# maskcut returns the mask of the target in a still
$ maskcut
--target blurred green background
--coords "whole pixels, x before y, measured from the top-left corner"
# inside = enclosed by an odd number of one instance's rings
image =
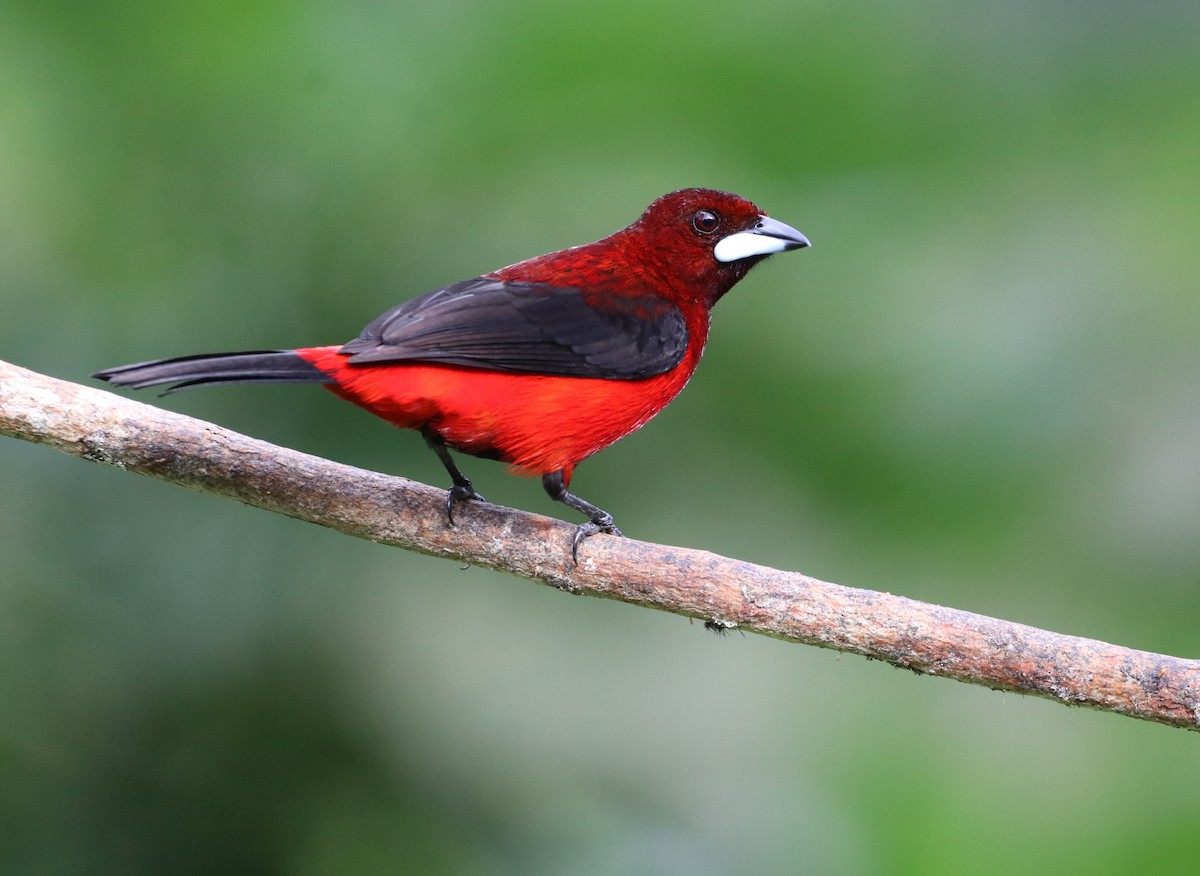
[[[689,390],[652,425],[580,467],[574,485],[637,538],[681,544],[1147,650],[1197,657],[1200,637],[1200,5],[1175,3],[608,2],[601,11],[556,2],[50,2],[0,5],[0,357],[74,381],[101,367],[177,353],[343,342],[387,306],[437,286],[618,229],[661,193],[694,184],[735,190],[810,236],[815,248],[764,265],[719,305],[707,356]],[[908,674],[863,659],[736,634],[718,638],[688,621],[377,546],[5,439],[0,456],[0,868],[6,873],[722,873],[954,874],[1183,872],[1194,867],[1200,810],[1199,740],[1188,732]],[[311,387],[242,387],[173,397],[160,403],[287,446],[441,485],[446,477],[422,443]],[[465,461],[490,499],[564,517],[533,482],[508,477],[498,464]]]

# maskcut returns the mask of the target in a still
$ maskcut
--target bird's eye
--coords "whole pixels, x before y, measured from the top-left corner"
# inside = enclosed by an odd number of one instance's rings
[[[720,224],[720,219],[715,213],[705,210],[701,210],[694,214],[692,221],[693,227],[699,232],[703,234],[710,234],[716,230]]]

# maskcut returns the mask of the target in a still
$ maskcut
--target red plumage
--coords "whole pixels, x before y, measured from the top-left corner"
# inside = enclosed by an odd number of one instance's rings
[[[657,199],[634,224],[596,242],[533,258],[419,297],[383,314],[350,344],[244,354],[225,354],[154,361],[101,372],[97,377],[132,387],[174,382],[175,388],[215,382],[323,382],[335,393],[399,427],[420,430],[455,480],[446,509],[452,517],[457,502],[480,498],[450,458],[445,448],[507,462],[518,473],[541,476],[549,495],[590,516],[576,535],[573,552],[584,537],[598,531],[617,532],[610,515],[566,491],[574,468],[581,461],[643,425],[675,397],[694,373],[707,340],[712,306],[758,262],[770,254],[809,245],[803,234],[764,215],[755,205],[733,194],[690,188]]]
[[[460,366],[407,363],[361,367],[350,365],[338,346],[296,350],[297,354],[334,378],[328,389],[400,428],[433,430],[451,448],[467,454],[503,460],[518,474],[543,476],[561,470],[566,485],[576,464],[640,427],[674,398],[694,371],[701,347],[689,347],[689,360],[670,371],[638,382],[483,371]]]

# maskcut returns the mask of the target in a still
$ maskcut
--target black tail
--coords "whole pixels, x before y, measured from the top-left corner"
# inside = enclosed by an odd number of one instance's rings
[[[135,389],[164,384],[175,384],[164,391],[163,395],[182,389],[202,385],[221,383],[328,383],[333,382],[329,376],[291,351],[255,351],[229,354],[205,354],[150,361],[117,367],[98,372],[92,376],[116,385]]]

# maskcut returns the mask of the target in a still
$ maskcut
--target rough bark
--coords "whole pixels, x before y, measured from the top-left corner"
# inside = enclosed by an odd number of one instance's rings
[[[0,433],[57,448],[69,454],[237,500],[369,540],[517,574],[567,591],[597,595],[702,619],[718,628],[743,630],[870,657],[918,672],[1200,730],[1200,662],[1135,650],[872,591],[842,586],[701,551],[602,536],[586,540],[577,566],[571,561],[572,524],[479,502],[460,509],[453,527],[446,524],[445,491],[411,481],[355,468],[269,444],[208,423],[0,362]]]

